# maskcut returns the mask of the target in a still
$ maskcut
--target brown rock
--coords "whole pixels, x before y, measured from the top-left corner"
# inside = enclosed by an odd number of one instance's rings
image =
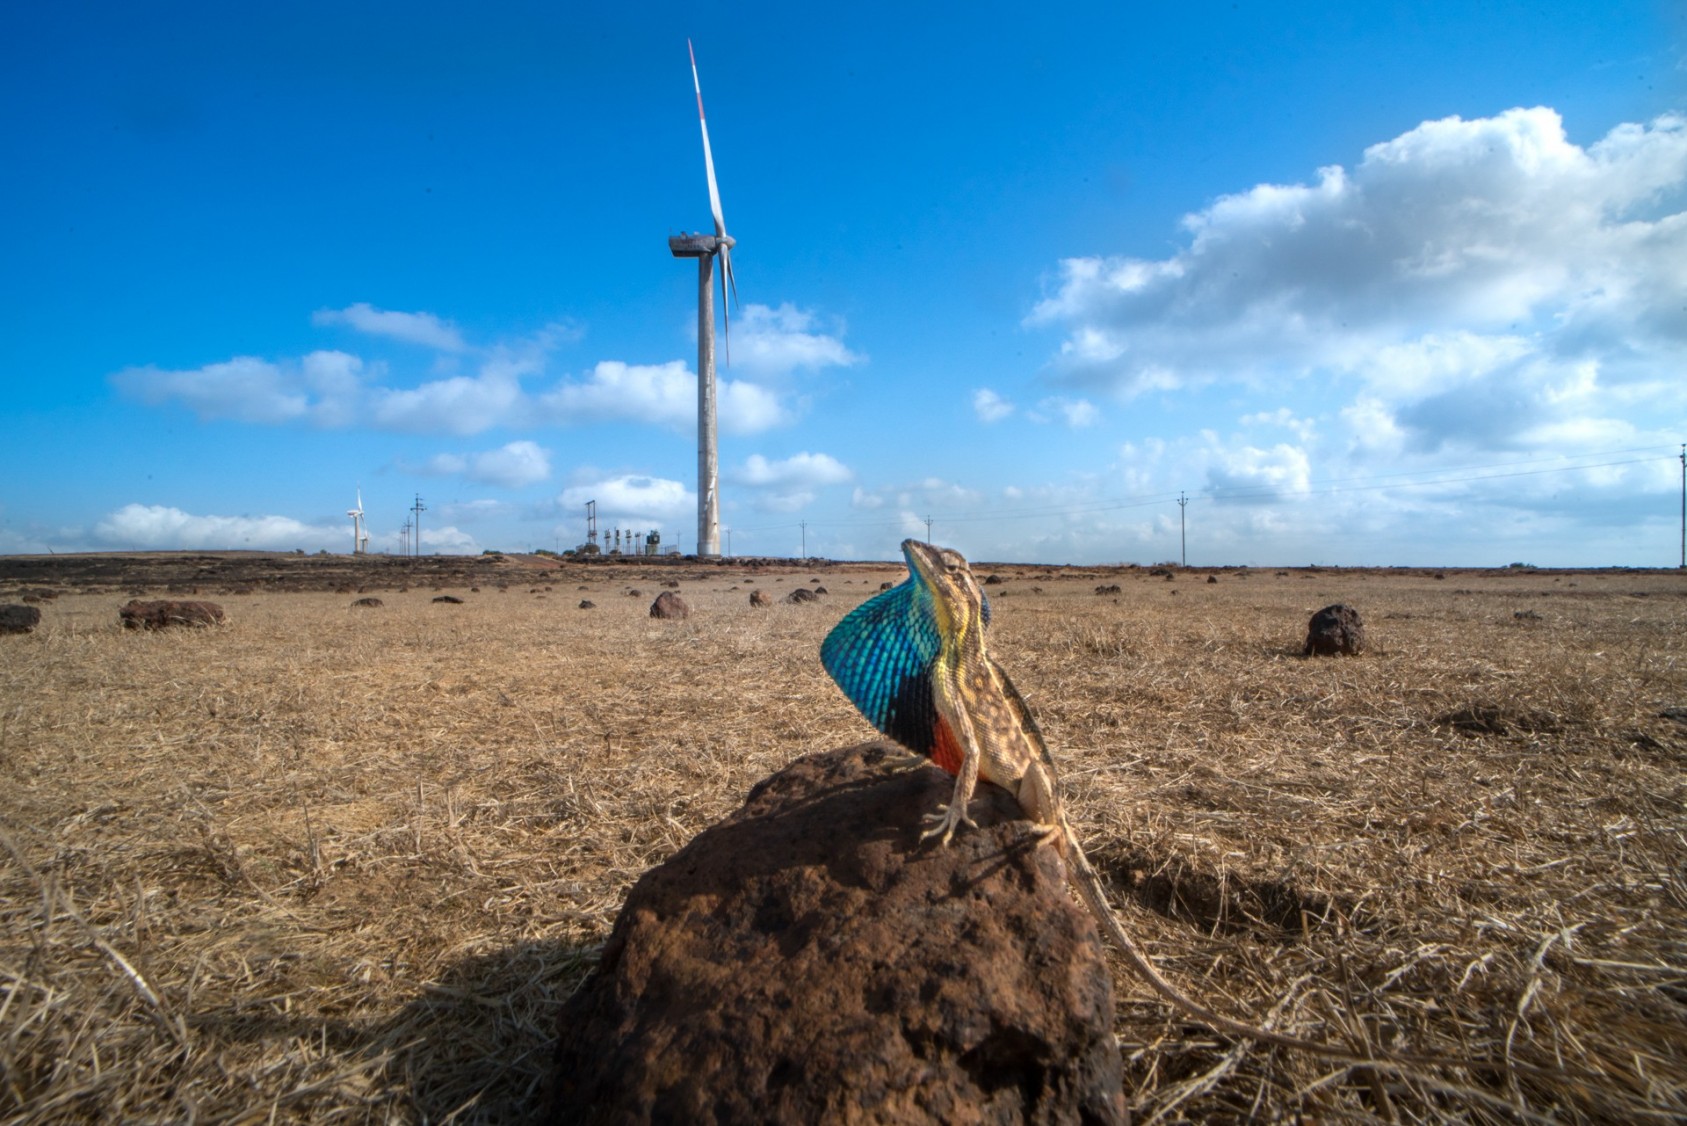
[[[160,629],[175,625],[207,626],[223,622],[224,612],[220,605],[209,601],[175,600],[144,601],[132,599],[119,610],[120,618],[125,628]]]
[[[40,623],[41,611],[33,605],[8,604],[0,606],[0,634],[29,633]]]
[[[1102,596],[1118,595],[1122,593],[1122,587],[1118,584],[1097,585],[1094,590],[1095,595]]]
[[[435,603],[458,604],[463,604],[464,600],[460,597],[447,594],[436,596],[431,601]]]
[[[766,607],[772,605],[772,599],[767,594],[757,588],[751,592],[749,596],[749,604],[753,607]]]
[[[382,599],[372,596],[356,599],[350,605],[355,608],[377,608],[384,605]]]
[[[662,591],[650,606],[649,617],[671,620],[684,620],[690,616],[690,607],[681,596],[670,591]]]
[[[873,743],[805,757],[754,787],[743,807],[642,877],[629,895],[596,969],[563,1008],[550,1115],[552,1122],[1120,1122],[1125,1120],[1110,973],[1092,920],[1066,889],[1061,862],[1053,849],[1039,843],[1005,791],[982,785],[970,811],[981,827],[961,830],[948,848],[919,844],[922,819],[949,798],[953,780],[934,768],[892,772],[884,764],[900,751]]]
[[[1365,647],[1365,632],[1358,610],[1344,604],[1333,604],[1316,612],[1310,620],[1303,655],[1358,655]]]
[[[784,599],[785,603],[794,604],[818,602],[818,596],[814,591],[800,587],[792,590]]]
[[[594,601],[582,599],[578,604],[578,608],[583,610],[596,608]]]

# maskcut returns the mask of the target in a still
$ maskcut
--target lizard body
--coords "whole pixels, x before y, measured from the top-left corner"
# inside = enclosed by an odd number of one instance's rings
[[[908,581],[860,606],[835,628],[822,645],[822,664],[867,718],[882,732],[932,761],[957,778],[949,805],[929,818],[922,840],[935,837],[945,846],[961,825],[973,826],[966,809],[979,779],[1006,788],[1067,863],[1069,880],[1092,915],[1147,983],[1165,999],[1214,1029],[1268,1043],[1351,1060],[1358,1059],[1349,1050],[1264,1029],[1223,1015],[1191,998],[1166,979],[1127,933],[1107,900],[1101,878],[1086,856],[1062,806],[1055,765],[1033,715],[1003,669],[988,655],[985,636],[990,606],[963,556],[910,538],[901,545],[911,571]]]

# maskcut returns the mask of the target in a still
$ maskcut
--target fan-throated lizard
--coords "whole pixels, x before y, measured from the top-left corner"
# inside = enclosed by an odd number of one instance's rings
[[[1006,789],[1068,863],[1070,881],[1093,916],[1143,978],[1168,1001],[1217,1030],[1277,1045],[1363,1062],[1376,1062],[1349,1050],[1272,1031],[1226,1017],[1191,998],[1165,979],[1125,930],[1107,900],[1100,877],[1087,858],[1064,812],[1054,762],[1027,704],[985,646],[990,607],[966,560],[957,552],[910,539],[901,545],[911,573],[907,581],[852,610],[822,642],[822,665],[875,728],[956,777],[951,800],[922,835],[947,845],[957,828],[973,824],[966,811],[979,779]]]

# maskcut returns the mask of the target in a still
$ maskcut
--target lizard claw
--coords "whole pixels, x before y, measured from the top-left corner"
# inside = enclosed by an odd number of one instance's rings
[[[948,846],[956,829],[962,824],[975,829],[976,825],[967,815],[964,808],[951,803],[939,813],[927,815],[925,821],[932,825],[920,837],[921,842],[933,837],[938,837],[941,845]]]

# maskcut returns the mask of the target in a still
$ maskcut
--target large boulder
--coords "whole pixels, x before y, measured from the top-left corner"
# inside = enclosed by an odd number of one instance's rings
[[[898,771],[886,765],[901,752],[886,743],[871,743],[802,758],[753,788],[743,807],[637,881],[592,974],[563,1007],[549,1117],[551,1122],[1120,1122],[1125,1120],[1111,978],[1094,922],[1067,890],[1062,860],[1033,831],[1004,791],[984,784],[970,808],[980,828],[960,830],[948,848],[918,841],[923,818],[948,800],[954,780],[933,767]]]
[[[40,610],[36,606],[17,604],[0,605],[0,634],[27,633],[35,629],[41,618]]]
[[[817,602],[820,596],[810,589],[798,587],[788,593],[784,600],[787,604],[797,604]]]
[[[1357,610],[1345,604],[1332,604],[1316,612],[1310,619],[1303,655],[1357,655],[1363,651],[1366,641],[1362,620]]]
[[[124,628],[156,630],[178,625],[207,626],[223,622],[224,612],[219,604],[208,601],[186,600],[168,600],[146,601],[132,599],[118,611]]]
[[[649,611],[649,617],[672,620],[683,620],[689,617],[691,611],[689,606],[681,596],[671,591],[663,591],[654,600]]]

